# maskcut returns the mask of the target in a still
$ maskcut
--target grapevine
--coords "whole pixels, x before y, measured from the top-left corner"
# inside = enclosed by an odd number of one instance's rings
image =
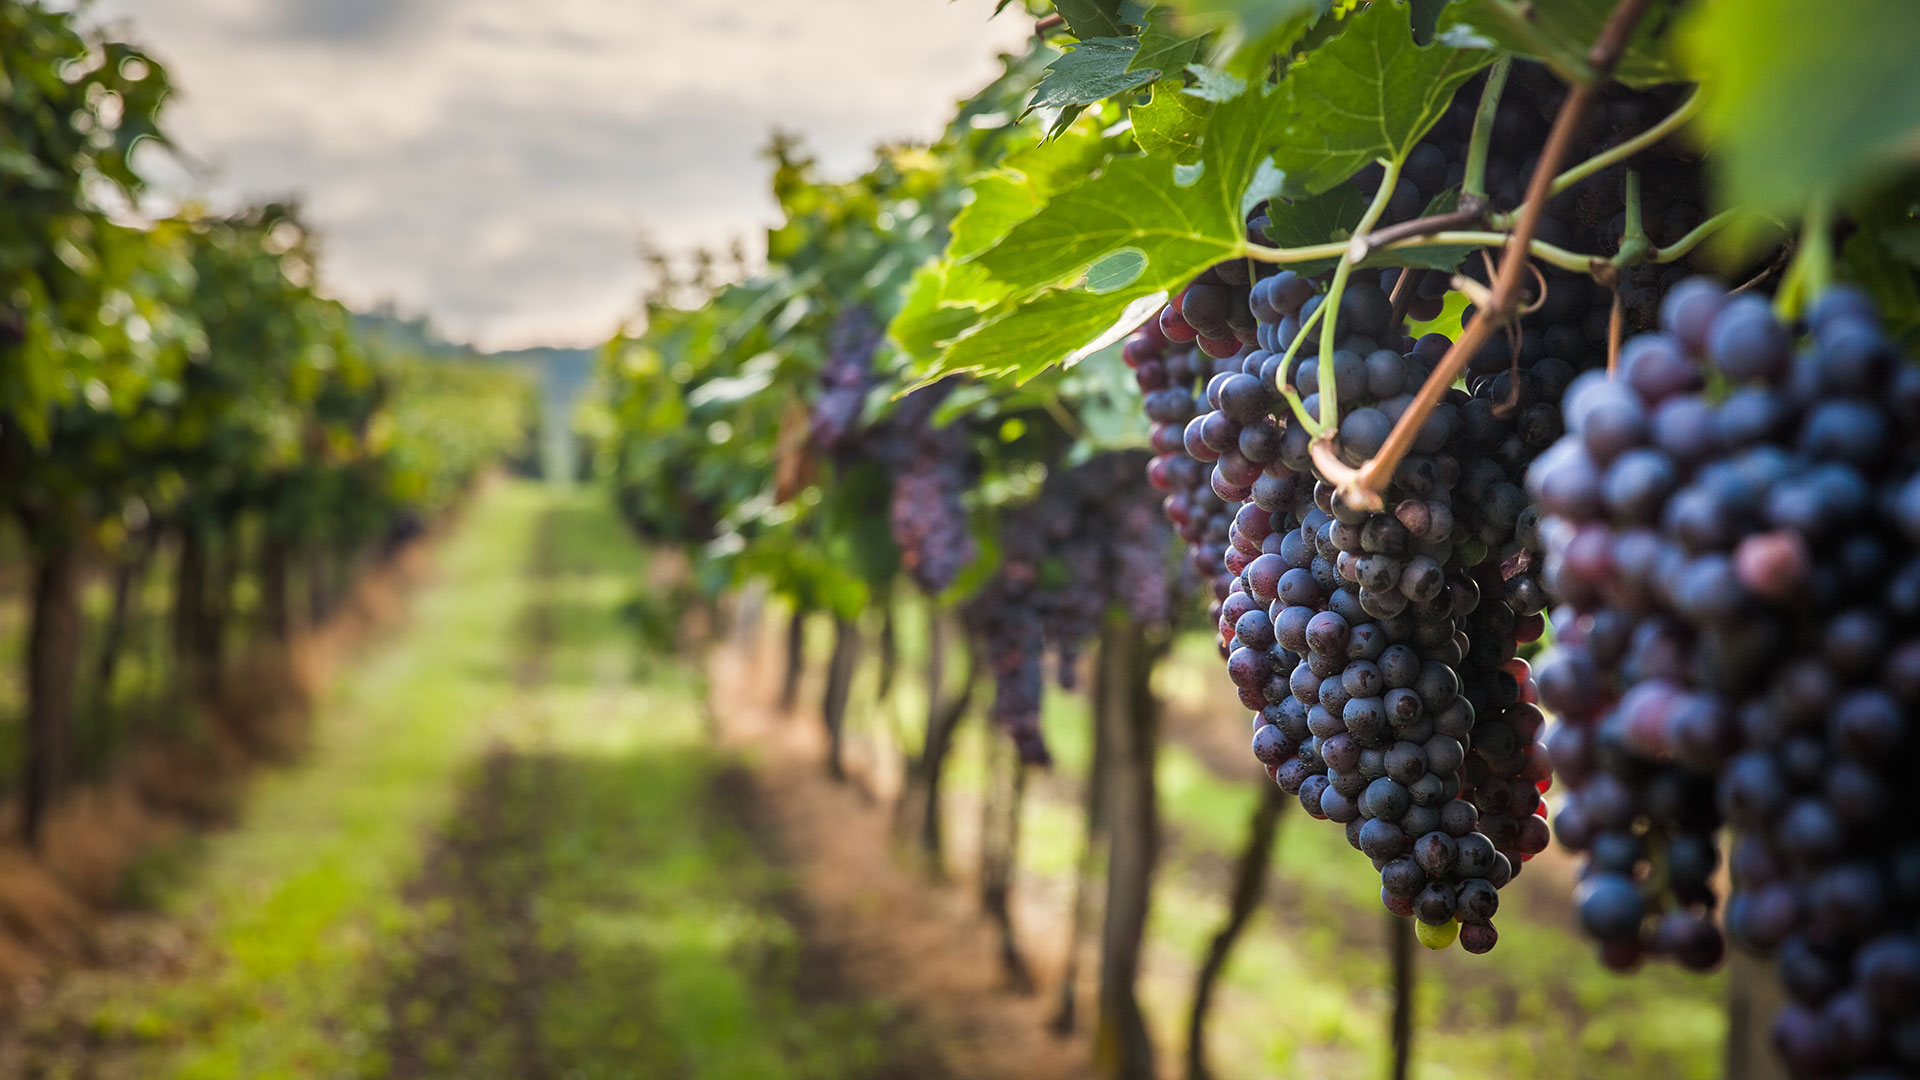
[[[1012,924],[1026,784],[1084,812],[1055,1027],[1073,1029],[1082,936],[1100,941],[1092,1058],[1104,1076],[1137,1080],[1163,1060],[1136,985],[1145,955],[1162,962],[1153,881],[1170,847],[1159,786],[1195,757],[1260,794],[1232,898],[1193,998],[1189,1071],[1208,1076],[1205,1014],[1235,937],[1263,908],[1298,930],[1322,902],[1264,884],[1281,806],[1299,806],[1394,922],[1394,941],[1461,950],[1429,971],[1511,974],[1531,905],[1561,906],[1566,936],[1619,974],[1655,961],[1782,988],[1785,1007],[1742,1020],[1796,1078],[1920,1075],[1920,837],[1912,829],[1920,670],[1920,24],[1909,0],[1801,4],[1707,0],[1381,0],[1295,5],[1028,1],[991,7],[1034,20],[1028,43],[925,144],[889,143],[857,174],[833,177],[792,138],[775,137],[765,265],[735,281],[665,276],[606,349],[583,427],[622,516],[649,545],[676,546],[710,617],[740,616],[724,647],[748,655],[764,600],[787,619],[784,709],[798,710],[811,626],[830,618],[834,643],[819,701],[829,775],[898,801],[891,823],[944,875],[942,769],[970,712],[992,722],[979,785],[979,884],[1010,981],[1033,988]],[[365,561],[420,532],[513,443],[519,389],[391,353],[316,285],[319,238],[288,203],[147,220],[135,149],[165,154],[170,75],[144,49],[33,0],[0,1],[0,488],[32,593],[19,823],[29,845],[69,777],[85,561],[99,557],[128,596],[152,551],[174,560],[180,699],[212,706],[223,698],[227,609],[246,595],[280,647],[324,615]],[[1395,954],[1394,1068],[1411,1068],[1414,961]],[[881,642],[872,695],[861,675],[863,641]],[[901,692],[900,656],[925,664],[923,685]],[[900,723],[900,701],[925,704],[923,731]],[[259,582],[234,589],[241,551]]]
[[[1822,209],[1795,242],[1779,227],[1800,205],[1729,201],[1706,128],[1719,124],[1714,85],[1695,85],[1662,44],[1676,33],[1672,12],[1634,0],[1575,17],[1550,5],[1535,22],[1501,4],[1445,6],[1424,44],[1415,10],[1382,0],[1320,19],[1286,63],[1266,64],[1261,44],[1221,27],[1218,79],[1172,64],[1118,95],[1133,130],[1114,127],[1116,95],[1072,66],[1097,39],[1145,50],[1154,23],[1064,9],[1039,29],[1070,42],[1040,82],[1045,139],[973,185],[977,205],[1007,214],[985,235],[972,205],[955,217],[947,256],[923,268],[887,331],[905,355],[907,384],[962,376],[988,400],[1028,405],[1030,387],[1097,363],[1117,336],[1144,415],[1144,470],[1238,699],[1252,715],[1252,756],[1311,816],[1332,820],[1380,875],[1380,901],[1432,946],[1493,951],[1502,889],[1558,837],[1593,860],[1572,901],[1617,969],[1658,953],[1700,970],[1721,963],[1723,921],[1738,944],[1777,949],[1787,917],[1874,891],[1895,902],[1897,873],[1870,830],[1898,808],[1859,751],[1900,748],[1905,534],[1897,513],[1911,437],[1893,359],[1843,407],[1804,364],[1700,369],[1706,322],[1722,307],[1748,320],[1722,333],[1751,343],[1883,334],[1858,295],[1831,287],[1833,216]],[[1105,609],[1165,621],[1113,583],[1156,580],[1153,560],[1102,540],[1140,537],[1141,498],[1115,476],[1088,490],[1085,469],[1046,454],[1044,477],[1000,510],[990,566],[961,604],[998,686],[993,713],[1035,761],[1046,655],[1063,674]],[[1800,1000],[1779,1022],[1789,1062],[1801,1071],[1892,1062],[1902,942],[1871,942],[1886,910],[1852,930],[1878,981],[1835,982],[1853,954],[1817,929],[1781,952]],[[1801,702],[1832,701],[1864,740],[1850,758],[1743,703],[1777,703],[1789,678]],[[1777,486],[1784,501],[1850,498],[1881,518],[1808,518],[1798,539],[1729,516]],[[915,578],[926,536],[902,509],[958,506],[931,466],[894,474],[896,538]],[[1736,804],[1735,896],[1724,912],[1713,891],[1717,830]],[[1770,628],[1737,593],[1768,577],[1757,603],[1812,603],[1831,615]],[[1637,393],[1636,447],[1582,442]],[[1728,301],[1690,276],[1740,250],[1743,292]],[[1827,847],[1816,867],[1770,816],[1790,805]],[[1319,106],[1365,100],[1382,114],[1365,136]],[[1867,1001],[1882,1026],[1843,1047],[1815,1028],[1864,1031]],[[978,444],[975,495],[993,488],[994,452]],[[1868,471],[1851,487],[1829,476],[1823,453]],[[1164,125],[1182,97],[1196,134],[1185,143]],[[958,460],[962,436],[937,454],[924,438],[908,456]],[[1766,792],[1763,810],[1729,801],[1728,788]],[[1070,440],[1094,425],[1048,412]],[[1742,443],[1697,434],[1746,424]],[[1146,190],[1188,214],[1163,214]],[[1770,465],[1740,465],[1760,445]],[[1773,390],[1733,387],[1766,375]]]
[[[1116,610],[1159,624],[1183,614],[1160,584],[1138,479],[1084,477],[1132,461],[1158,498],[1177,568],[1251,723],[1252,758],[1308,815],[1333,821],[1379,875],[1380,901],[1432,947],[1493,952],[1503,888],[1557,840],[1589,860],[1568,902],[1616,970],[1658,955],[1707,971],[1734,945],[1774,954],[1795,1002],[1777,1021],[1781,1052],[1798,1076],[1907,1066],[1919,951],[1906,937],[1911,871],[1894,773],[1907,747],[1914,508],[1910,278],[1872,237],[1910,218],[1891,164],[1874,178],[1850,151],[1791,191],[1768,180],[1744,139],[1765,109],[1746,87],[1768,84],[1724,43],[1763,19],[1724,4],[1405,4],[1376,0],[1276,28],[1235,17],[1094,3],[1038,12],[1035,47],[1048,62],[1003,159],[942,147],[983,170],[950,220],[945,254],[919,268],[886,326],[902,410],[943,380],[964,379],[939,410],[957,426],[973,411],[970,479],[960,433],[895,442],[881,455],[929,462],[892,473],[901,562],[924,588],[952,588],[998,687],[992,713],[1036,762],[1046,659],[1070,676],[1073,648]],[[1078,396],[1083,372],[1116,361],[1131,374],[1138,459],[1116,454],[1099,397]],[[1052,437],[1093,444],[1079,459],[1036,444],[1006,460],[986,435],[1020,409]],[[997,523],[968,556],[928,557],[927,538],[955,535],[956,505]],[[1101,1043],[1135,1056],[1146,1038],[1125,1008]],[[1723,905],[1713,880],[1730,861],[1735,892]],[[1156,582],[1152,604],[1117,586]],[[817,410],[842,394],[829,371]]]

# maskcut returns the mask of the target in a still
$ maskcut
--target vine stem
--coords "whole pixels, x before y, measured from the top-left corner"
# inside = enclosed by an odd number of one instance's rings
[[[1635,136],[1568,169],[1554,179],[1551,189],[1551,194],[1558,194],[1574,184],[1659,142],[1681,127],[1700,111],[1702,96],[1697,87],[1690,97],[1663,120]]]
[[[1582,116],[1624,52],[1633,29],[1652,0],[1619,0],[1587,58],[1591,76],[1573,85],[1561,107],[1529,183],[1527,200],[1510,236],[1491,291],[1491,305],[1465,327],[1395,425],[1378,453],[1337,486],[1350,506],[1373,510],[1383,509],[1382,493],[1425,422],[1495,327],[1512,318],[1523,278],[1529,250],[1561,161],[1565,158]],[[1315,442],[1327,441],[1330,435],[1323,431]],[[1316,463],[1331,455],[1315,454]]]
[[[1292,248],[1277,248],[1248,242],[1235,253],[1261,262],[1282,265],[1342,257],[1361,245],[1366,256],[1376,252],[1438,246],[1504,247],[1508,245],[1513,234],[1509,231],[1452,229],[1450,225],[1471,223],[1472,215],[1464,210],[1413,220],[1355,239]],[[1596,263],[1606,261],[1601,256],[1569,251],[1537,239],[1529,241],[1528,248],[1532,256],[1557,267],[1577,272],[1589,272]],[[1381,238],[1391,238],[1382,244]]]
[[[1369,250],[1390,249],[1405,246],[1418,246],[1407,242],[1418,239],[1433,243],[1429,238],[1438,233],[1478,227],[1485,224],[1486,207],[1484,201],[1476,197],[1462,196],[1464,205],[1453,211],[1409,220],[1380,228],[1367,235],[1363,240]]]
[[[1401,160],[1396,157],[1382,161],[1384,172],[1373,200],[1355,228],[1354,238],[1341,258],[1322,305],[1332,311],[1321,323],[1319,349],[1319,387],[1321,436],[1329,429],[1337,429],[1339,421],[1334,358],[1339,306],[1354,264],[1366,256],[1365,237],[1385,211],[1399,179]]]
[[[1525,246],[1529,255],[1551,265],[1579,273],[1590,273],[1596,264],[1606,262],[1601,257],[1572,251],[1538,240],[1529,240]],[[1424,239],[1433,245],[1456,245],[1513,248],[1512,240],[1519,234],[1494,231],[1464,230],[1435,233]],[[1396,244],[1385,250],[1393,250],[1399,247],[1416,246],[1411,244]]]
[[[1640,179],[1638,171],[1628,170],[1625,177],[1624,204],[1624,228],[1619,250],[1610,262],[1615,269],[1643,260],[1656,250],[1644,229]]]
[[[1708,219],[1673,244],[1654,250],[1654,262],[1665,264],[1683,257],[1705,240],[1725,226],[1742,211],[1731,209],[1719,213]]]
[[[1823,191],[1810,199],[1803,217],[1798,247],[1775,301],[1776,312],[1782,321],[1791,321],[1829,286],[1832,276],[1832,251],[1830,237],[1832,213],[1830,200]]]
[[[1511,57],[1502,57],[1491,68],[1477,109],[1471,133],[1462,187],[1463,202],[1470,198],[1484,204],[1486,199],[1485,174],[1493,124],[1497,115],[1497,110],[1511,66]]]
[[[1326,313],[1327,305],[1323,302],[1305,321],[1283,355],[1276,379],[1279,391],[1288,403],[1295,416],[1308,431],[1310,435],[1317,435],[1321,429],[1319,422],[1308,413],[1295,387],[1286,381],[1286,375],[1301,344],[1308,338],[1308,334],[1320,321]]]

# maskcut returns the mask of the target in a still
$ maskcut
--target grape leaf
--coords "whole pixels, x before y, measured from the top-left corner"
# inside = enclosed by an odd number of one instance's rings
[[[1678,39],[1690,73],[1703,83],[1707,94],[1699,124],[1715,150],[1716,183],[1724,203],[1783,214],[1798,210],[1814,192],[1825,190],[1844,198],[1880,178],[1899,158],[1910,160],[1920,141],[1920,6],[1908,0],[1833,0],[1814,6],[1791,0],[1747,0],[1699,6],[1684,24]]]
[[[970,372],[985,376],[1027,381],[1054,364],[1092,352],[1138,326],[1164,299],[1164,292],[1136,287],[1114,293],[1098,294],[1081,290],[1053,290],[1023,304],[1011,315],[995,320],[959,340],[944,355],[940,373]]]
[[[1026,108],[1027,113],[1039,109],[1084,106],[1145,85],[1158,77],[1158,71],[1130,71],[1129,66],[1139,42],[1132,38],[1090,38],[1071,45],[1068,51],[1050,65]]]
[[[1184,34],[1171,20],[1165,8],[1155,8],[1139,37],[1138,49],[1128,66],[1128,71],[1149,70],[1160,72],[1179,71],[1195,59],[1206,36],[1205,32]]]
[[[1617,0],[1462,0],[1451,5],[1440,20],[1439,42],[1459,48],[1499,49],[1542,60],[1571,82],[1585,66],[1587,52],[1599,36]],[[1640,87],[1681,80],[1684,76],[1670,57],[1665,38],[1679,0],[1655,0],[1636,26],[1635,33],[1617,65],[1613,78]],[[1701,7],[1748,8],[1745,0]],[[1810,10],[1824,15],[1830,8],[1815,4]]]
[[[1021,224],[979,258],[990,274],[1019,288],[1031,289],[1062,284],[1083,272],[1092,262],[1122,247],[1140,247],[1149,262],[1142,279],[1154,288],[1174,288],[1208,265],[1230,255],[1244,239],[1241,199],[1283,117],[1264,91],[1252,90],[1215,108],[1206,130],[1199,178],[1184,191],[1175,178],[1175,162],[1159,157],[1116,158],[1101,175],[1052,199],[1044,210]]]
[[[1159,158],[1140,156],[1114,160],[1099,177],[1052,200],[1038,215],[1020,224],[979,259],[990,274],[1023,289],[1063,284],[1083,273],[1089,264],[1122,247],[1135,246],[1146,251],[1149,265],[1146,276],[1163,288],[1230,254],[1238,238],[1231,219],[1178,189],[1173,177],[1173,162]]]
[[[953,263],[943,262],[922,267],[915,276],[902,307],[889,326],[888,333],[909,355],[928,361],[939,355],[941,348],[990,315],[996,305],[1004,301],[1010,290],[1002,283],[995,282],[975,263]]]
[[[1086,289],[1096,293],[1116,292],[1134,284],[1145,270],[1146,260],[1143,253],[1133,248],[1123,248],[1104,257],[1090,266],[1086,273]]]
[[[1863,229],[1850,236],[1841,247],[1839,264],[1847,280],[1867,291],[1886,320],[1888,332],[1898,339],[1910,341],[1920,327],[1920,289],[1916,288],[1913,252],[1899,250],[1901,241],[1890,242],[1889,233]]]
[[[1352,184],[1341,184],[1320,195],[1295,198],[1278,198],[1269,200],[1267,206],[1269,221],[1267,235],[1277,245],[1283,247],[1307,246],[1350,237],[1367,207],[1368,199]],[[1331,258],[1287,266],[1301,274],[1315,274],[1333,267],[1338,260]]]
[[[1205,101],[1217,104],[1234,99],[1244,94],[1249,83],[1246,79],[1218,68],[1196,63],[1188,65],[1188,72],[1196,81],[1187,91]]]
[[[1406,153],[1443,113],[1458,86],[1493,58],[1486,53],[1437,45],[1420,48],[1412,40],[1406,4],[1379,0],[1347,20],[1343,32],[1293,66],[1283,85],[1290,122],[1273,161],[1286,175],[1287,191],[1309,195],[1326,191],[1377,158],[1399,158]]]
[[[1074,358],[1090,341],[1127,329],[1152,313],[1148,310],[1208,266],[1236,253],[1244,239],[1242,199],[1285,119],[1273,94],[1260,86],[1214,108],[1205,129],[1199,165],[1190,170],[1162,157],[1117,158],[1099,175],[1054,197],[1043,210],[975,259],[995,280],[1011,285],[1011,297],[976,328],[958,339],[929,370],[928,377],[964,370],[1027,379],[1051,365]],[[1123,287],[1100,293],[1068,286],[1098,264],[1103,271],[1132,266],[1132,259],[1102,261],[1128,250],[1139,252],[1139,276]],[[1186,187],[1177,182],[1176,173],[1194,173]]]
[[[1430,44],[1438,30],[1439,17],[1451,0],[1411,0],[1412,27],[1416,43],[1423,45]]]
[[[1330,8],[1331,0],[1172,0],[1173,7],[1188,21],[1199,27],[1222,31],[1225,39],[1220,54],[1220,67],[1242,78],[1263,73],[1274,54],[1286,49],[1298,40],[1303,31]]]
[[[1018,175],[1001,170],[976,178],[969,186],[973,199],[957,213],[951,225],[950,254],[957,258],[963,258],[986,248],[1017,224],[1036,213],[1045,203],[1044,197],[1039,195]]]
[[[1144,5],[1137,0],[1056,0],[1055,7],[1074,36],[1084,41],[1095,38],[1127,36],[1130,27],[1142,26],[1146,18]]]
[[[1197,159],[1200,145],[1200,135],[1210,111],[1211,104],[1196,96],[1184,92],[1178,80],[1169,79],[1156,83],[1150,103],[1131,107],[1129,115],[1135,139],[1142,150],[1150,155],[1184,163]]]
[[[970,186],[973,200],[959,211],[950,227],[951,238],[947,253],[950,258],[966,258],[990,247],[1014,226],[1039,211],[1054,194],[1084,181],[1110,153],[1114,143],[1092,124],[1074,126],[1050,140],[1016,150],[1004,157],[1000,168],[975,179]]]

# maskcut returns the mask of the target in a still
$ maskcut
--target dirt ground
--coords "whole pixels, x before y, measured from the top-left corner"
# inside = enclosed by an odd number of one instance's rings
[[[796,877],[812,941],[835,957],[838,974],[862,994],[896,1003],[933,1030],[935,1047],[947,1076],[1020,1080],[1075,1080],[1093,1075],[1085,1036],[1063,1038],[1049,1031],[1066,929],[1058,905],[1032,898],[1015,912],[1038,987],[1031,993],[1015,992],[1000,965],[998,932],[981,913],[971,882],[961,876],[940,884],[905,865],[892,831],[891,803],[870,793],[883,779],[871,754],[851,753],[849,782],[836,784],[824,774],[825,728],[814,715],[781,713],[773,651],[763,639],[750,648],[715,648],[709,667],[712,686],[724,689],[726,706],[714,705],[724,743],[744,751],[764,823]]]

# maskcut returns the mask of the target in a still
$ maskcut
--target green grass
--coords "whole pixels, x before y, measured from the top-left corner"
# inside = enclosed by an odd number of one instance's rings
[[[169,985],[131,988],[101,1007],[95,1025],[104,1038],[129,1037],[144,1045],[144,1074],[185,1078],[351,1075],[380,1039],[384,1024],[378,997],[367,994],[367,979],[409,918],[401,889],[419,864],[421,839],[450,809],[459,775],[489,737],[511,724],[516,618],[529,593],[523,565],[542,503],[539,493],[515,486],[480,500],[440,557],[435,582],[415,599],[410,626],[390,640],[380,641],[320,705],[311,753],[299,767],[261,776],[247,800],[244,827],[212,839],[198,868],[163,902],[206,936],[205,964],[190,977]]]
[[[103,1075],[186,1078],[376,1077],[388,1075],[396,1049],[412,1054],[413,1075],[517,1078],[531,1061],[565,1077],[685,1076],[723,1080],[862,1077],[886,1059],[887,1010],[859,1001],[813,1000],[785,876],[766,859],[742,815],[735,765],[705,738],[704,687],[692,663],[640,662],[622,612],[631,605],[646,562],[599,495],[511,483],[480,498],[437,557],[434,583],[417,595],[407,627],[372,645],[321,706],[312,753],[297,767],[260,778],[247,800],[243,825],[170,860],[181,865],[159,889],[165,910],[197,934],[196,963],[176,978],[99,973],[62,990]],[[79,1048],[46,1034],[50,1076],[81,1068]],[[456,856],[426,859],[431,837]],[[548,546],[541,573],[532,565],[543,536]],[[450,864],[457,872],[450,887],[433,887]],[[503,903],[527,925],[499,917]]]

